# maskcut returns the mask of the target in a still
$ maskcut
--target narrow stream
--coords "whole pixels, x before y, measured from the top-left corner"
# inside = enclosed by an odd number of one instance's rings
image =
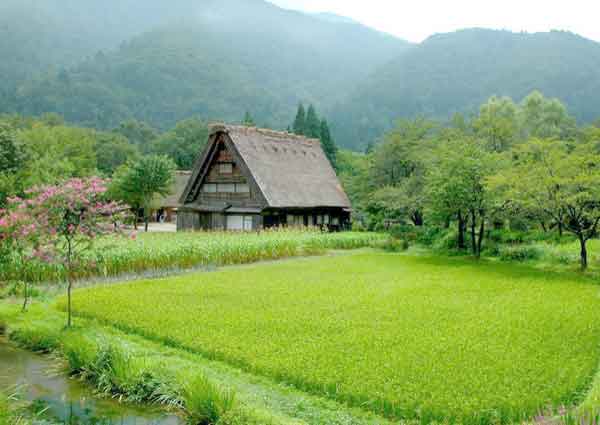
[[[72,425],[78,424],[119,425],[180,425],[184,423],[180,418],[156,408],[130,405],[119,403],[115,400],[97,397],[86,384],[70,378],[64,374],[56,371],[56,366],[50,358],[13,347],[4,339],[0,338],[0,391],[5,392],[15,388],[19,388],[19,394],[26,400],[32,402],[36,412],[43,411],[42,418]]]

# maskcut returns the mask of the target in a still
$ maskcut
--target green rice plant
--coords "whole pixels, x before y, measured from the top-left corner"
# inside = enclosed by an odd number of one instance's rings
[[[203,373],[192,377],[185,382],[182,389],[182,396],[184,407],[188,416],[189,422],[194,425],[216,425],[223,422],[223,419],[232,412],[235,406],[235,393],[228,389],[221,389],[211,382],[208,379]]]
[[[74,273],[77,279],[107,278],[125,275],[168,271],[215,265],[243,264],[295,256],[321,254],[328,249],[351,249],[365,247],[373,240],[384,236],[379,234],[353,232],[329,234],[313,230],[275,230],[256,233],[233,233],[217,232],[142,234],[135,240],[120,238],[106,238],[98,242],[94,250],[88,253]],[[64,282],[66,270],[62,265],[51,265],[31,262],[26,264],[11,263],[0,270],[0,280],[21,280],[31,282]]]
[[[74,375],[81,375],[86,373],[90,369],[90,365],[94,364],[95,360],[98,355],[99,348],[96,342],[85,336],[76,332],[69,332],[67,336],[62,339],[61,351],[67,362],[67,365],[70,373]]]
[[[518,421],[539,411],[541,407],[576,404],[588,388],[600,362],[600,289],[589,280],[563,274],[550,274],[520,265],[502,263],[474,262],[467,259],[368,253],[356,253],[350,255],[300,259],[296,261],[253,265],[239,268],[78,290],[74,298],[77,313],[159,342],[203,355],[312,393],[396,419],[406,419],[473,424]]]

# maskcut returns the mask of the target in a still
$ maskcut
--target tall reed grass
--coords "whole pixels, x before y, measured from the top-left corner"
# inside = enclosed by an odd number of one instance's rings
[[[257,233],[236,233],[214,232],[159,234],[142,234],[136,240],[112,237],[100,240],[78,265],[74,274],[76,279],[108,278],[151,271],[179,270],[212,265],[217,266],[250,263],[263,260],[270,260],[303,255],[317,255],[332,249],[352,249],[364,247],[384,236],[371,233],[343,233],[329,234],[311,230],[276,230]],[[36,283],[45,282],[49,283],[64,282],[66,278],[66,271],[63,265],[29,262],[22,264],[15,260],[0,270],[0,281],[26,281]]]

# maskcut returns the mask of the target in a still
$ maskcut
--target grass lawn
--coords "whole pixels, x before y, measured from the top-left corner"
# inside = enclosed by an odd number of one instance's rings
[[[239,366],[243,369],[394,418],[454,418],[469,422],[485,422],[496,416],[507,421],[547,406],[583,400],[600,361],[600,287],[578,279],[507,264],[474,263],[468,260],[368,253],[333,257],[304,259],[268,264],[80,290],[75,293],[74,306],[77,313],[101,319],[118,327]]]

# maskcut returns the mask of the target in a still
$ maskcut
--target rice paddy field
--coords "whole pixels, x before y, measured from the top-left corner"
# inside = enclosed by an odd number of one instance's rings
[[[521,266],[447,258],[360,252],[347,255],[300,259],[276,263],[250,265],[179,276],[77,290],[73,303],[76,313],[162,343],[226,362],[246,371],[394,419],[446,420],[467,423],[508,423],[539,412],[551,406],[572,405],[584,400],[600,363],[600,287],[573,274],[551,274]]]
[[[373,242],[384,238],[384,235],[372,233],[324,233],[313,230],[287,230],[283,229],[256,233],[201,233],[154,233],[140,234],[137,238],[121,237],[111,237],[97,241],[93,249],[85,254],[74,273],[75,279],[109,278],[128,274],[137,275],[146,272],[157,272],[174,271],[204,266],[217,266],[249,263],[264,260],[271,260],[296,256],[321,254],[332,249],[354,249],[368,246]],[[62,265],[50,265],[29,261],[24,264],[16,262],[0,269],[0,281],[22,280],[34,283],[38,282],[51,283],[65,281],[66,271]]]

